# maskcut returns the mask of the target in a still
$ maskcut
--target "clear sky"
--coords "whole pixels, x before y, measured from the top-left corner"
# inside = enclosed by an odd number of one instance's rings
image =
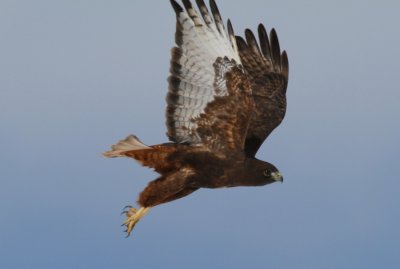
[[[400,32],[399,1],[378,1],[345,0],[332,1],[259,0],[255,1],[218,0],[223,19],[230,18],[238,35],[247,27],[255,29],[259,22],[277,29],[282,48],[288,50],[290,65],[287,115],[283,123],[270,137],[257,156],[276,164],[284,175],[284,183],[262,187],[199,191],[186,198],[155,208],[138,224],[131,238],[124,238],[121,212],[123,207],[136,201],[137,195],[156,174],[128,159],[105,159],[101,155],[110,145],[134,132],[148,145],[166,141],[164,115],[170,49],[173,45],[175,15],[168,1],[104,1],[0,0],[0,268],[14,269],[81,268],[325,268],[400,268],[400,175],[400,90],[399,86]]]

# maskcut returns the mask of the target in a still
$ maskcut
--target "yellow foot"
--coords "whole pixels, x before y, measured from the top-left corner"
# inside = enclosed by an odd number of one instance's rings
[[[140,219],[147,213],[150,208],[151,207],[143,207],[138,210],[136,208],[129,206],[128,206],[124,209],[126,209],[124,212],[127,218],[124,222],[123,225],[126,226],[127,230],[126,228],[127,238],[130,235],[133,229]]]

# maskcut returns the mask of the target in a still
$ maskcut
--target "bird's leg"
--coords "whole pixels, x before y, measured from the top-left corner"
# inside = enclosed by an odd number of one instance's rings
[[[129,236],[132,231],[134,227],[143,216],[146,215],[146,214],[150,208],[151,207],[142,207],[138,210],[135,208],[131,206],[127,206],[123,212],[126,216],[128,218],[124,221],[123,225],[126,226],[127,237]]]

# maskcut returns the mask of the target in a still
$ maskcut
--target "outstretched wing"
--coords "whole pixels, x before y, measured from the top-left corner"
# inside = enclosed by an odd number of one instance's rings
[[[189,0],[182,0],[185,10],[174,0],[170,0],[177,16],[176,42],[177,46],[172,49],[172,55],[169,82],[169,91],[167,97],[167,136],[174,142],[205,147],[209,150],[221,153],[231,150],[243,149],[247,130],[254,107],[254,102],[251,95],[251,86],[242,68],[232,27],[228,20],[228,33],[226,31],[214,0],[209,1],[213,17],[212,18],[203,0],[196,0],[199,9],[202,17],[198,15],[197,11],[193,8]]]
[[[260,46],[259,46],[253,33],[248,28],[245,32],[246,41],[241,37],[236,37],[237,44],[242,64],[247,72],[250,80],[255,104],[256,108],[249,127],[245,144],[245,151],[248,157],[254,157],[263,142],[274,129],[280,124],[284,117],[286,110],[286,90],[288,82],[288,78],[289,68],[287,55],[285,51],[281,53],[277,35],[274,29],[271,30],[269,38],[263,25],[259,24],[258,31]]]

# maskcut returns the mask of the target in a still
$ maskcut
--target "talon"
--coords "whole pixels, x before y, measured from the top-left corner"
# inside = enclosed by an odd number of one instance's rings
[[[138,210],[130,205],[124,207],[122,213],[121,211],[121,215],[125,214],[128,218],[135,214],[136,214],[137,211]]]
[[[132,231],[135,226],[143,216],[147,213],[150,208],[151,207],[143,207],[138,210],[132,207],[130,207],[130,209],[125,213],[127,217],[127,219],[123,222],[122,226],[126,226],[127,230],[126,228],[127,237],[129,237]]]

